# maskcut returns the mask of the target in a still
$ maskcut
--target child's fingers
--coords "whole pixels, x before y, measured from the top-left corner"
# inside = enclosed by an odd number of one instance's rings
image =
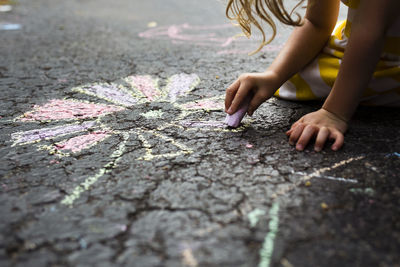
[[[289,140],[289,144],[294,145],[300,136],[305,126],[304,124],[298,124],[298,126],[293,129],[290,135]]]
[[[318,152],[321,151],[324,145],[330,134],[329,128],[323,127],[319,130],[315,143],[314,150]]]
[[[249,105],[248,112],[249,115],[252,116],[254,112],[264,101],[268,99],[268,97],[264,95],[257,93],[252,99]]]
[[[310,139],[314,137],[316,132],[317,132],[317,128],[316,127],[311,125],[307,125],[304,129],[296,145],[296,150],[302,151],[306,147],[310,140]]]
[[[229,108],[228,107],[227,113],[231,115],[235,113],[238,109],[241,104],[245,99],[251,89],[251,84],[245,82],[241,82],[239,88],[234,96],[234,97]]]
[[[333,130],[331,134],[330,135],[330,139],[334,139],[335,141],[331,147],[332,150],[336,151],[341,148],[344,142],[344,137],[342,133],[336,130],[334,132]]]
[[[240,80],[238,79],[228,87],[226,91],[225,104],[225,111],[227,111],[231,105],[232,101],[234,98],[238,89],[239,89],[240,84]]]
[[[292,125],[290,129],[286,132],[286,135],[290,135],[293,131],[299,124],[301,122],[298,121],[293,124]]]
[[[291,130],[292,130],[296,127],[301,123],[303,122],[303,118],[300,119],[294,123],[292,125],[290,129]]]

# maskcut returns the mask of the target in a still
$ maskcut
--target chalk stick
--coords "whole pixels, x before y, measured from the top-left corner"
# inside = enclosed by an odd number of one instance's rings
[[[245,115],[248,109],[252,96],[250,95],[248,95],[243,101],[240,105],[238,110],[233,114],[231,115],[227,114],[227,115],[224,122],[229,126],[235,128],[237,128],[240,124],[241,121]]]

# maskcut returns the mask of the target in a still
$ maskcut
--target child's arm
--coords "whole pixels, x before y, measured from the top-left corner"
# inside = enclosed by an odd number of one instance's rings
[[[305,16],[303,20],[303,25],[295,28],[282,50],[266,72],[262,73],[250,73],[241,75],[226,91],[225,106],[226,111],[229,115],[235,113],[240,105],[249,93],[252,91],[254,95],[249,105],[248,114],[252,115],[259,105],[272,96],[277,89],[293,75],[299,71],[319,53],[329,38],[332,31],[336,23],[339,8],[340,0],[309,0]]]
[[[316,135],[315,150],[320,151],[327,139],[336,139],[331,149],[335,150],[339,149],[343,144],[344,139],[343,135],[347,128],[347,123],[350,119],[355,111],[363,92],[366,88],[380,57],[384,41],[385,31],[398,15],[400,8],[400,0],[371,0],[369,1],[360,1],[360,5],[356,16],[353,21],[351,34],[338,75],[332,90],[325,102],[321,110],[308,114],[295,123],[287,133],[290,137],[289,142],[294,143],[297,141],[296,149],[303,150],[310,140]]]

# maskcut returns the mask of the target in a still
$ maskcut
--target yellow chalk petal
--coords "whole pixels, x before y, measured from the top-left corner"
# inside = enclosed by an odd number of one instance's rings
[[[151,22],[150,22],[146,25],[150,28],[152,28],[157,26],[157,22],[153,21]]]

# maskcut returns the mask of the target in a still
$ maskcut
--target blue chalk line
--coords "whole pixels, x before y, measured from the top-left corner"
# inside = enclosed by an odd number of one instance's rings
[[[271,262],[272,255],[274,250],[274,243],[276,235],[278,231],[279,225],[279,202],[274,202],[269,212],[270,219],[269,224],[269,231],[266,236],[262,247],[259,253],[260,255],[260,261],[258,267],[269,267]]]
[[[23,27],[19,24],[7,23],[0,23],[0,30],[18,30],[22,28]]]

